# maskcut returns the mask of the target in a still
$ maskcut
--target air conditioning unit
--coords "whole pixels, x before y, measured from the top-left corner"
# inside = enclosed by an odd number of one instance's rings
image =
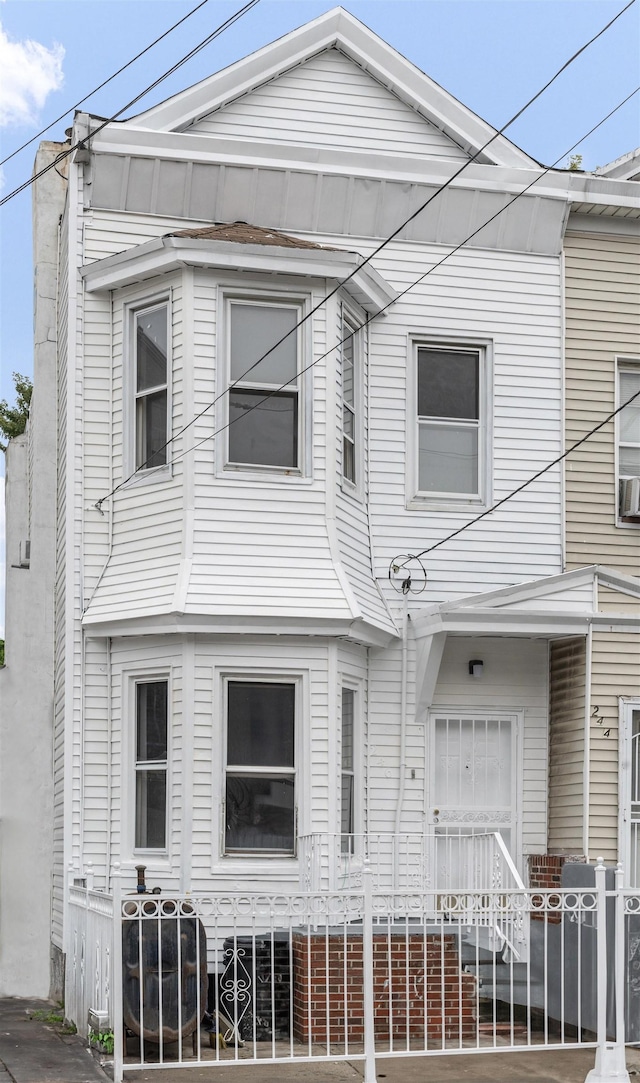
[[[622,518],[636,518],[640,517],[640,477],[634,477],[621,480],[620,485],[620,514]]]

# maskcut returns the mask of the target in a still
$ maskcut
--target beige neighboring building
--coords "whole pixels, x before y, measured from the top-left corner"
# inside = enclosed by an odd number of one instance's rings
[[[626,882],[640,887],[640,396],[567,458],[565,473],[565,566],[568,571],[594,566],[594,620],[586,637],[556,641],[551,648],[551,706],[549,818],[549,852],[556,855],[583,854],[593,861],[600,853],[610,862],[624,862]],[[603,207],[587,203],[573,203],[564,244],[566,336],[565,343],[565,447],[570,447],[640,391],[640,183],[636,207]],[[602,178],[640,181],[640,149],[597,171]]]

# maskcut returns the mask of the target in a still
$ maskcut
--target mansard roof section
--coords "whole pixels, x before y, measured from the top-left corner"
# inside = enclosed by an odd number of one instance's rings
[[[527,635],[551,638],[555,636],[585,634],[590,626],[608,630],[640,632],[640,620],[637,613],[629,609],[628,598],[640,599],[640,579],[606,567],[594,565],[557,575],[425,607],[411,619],[418,638],[444,631],[452,634],[505,635]],[[613,610],[610,599],[606,607],[599,607],[599,593],[603,588],[619,596],[619,608]]]
[[[335,49],[449,140],[461,158],[474,155],[491,140],[490,145],[478,155],[477,161],[486,164],[516,167],[537,167],[536,162],[436,83],[344,9],[335,8],[208,78],[131,119],[117,124],[117,128],[170,133],[184,132],[203,119],[274,81],[322,53]]]
[[[84,266],[80,271],[88,293],[116,289],[176,270],[185,265],[214,269],[248,271],[331,279],[343,283],[345,289],[364,310],[373,314],[379,313],[397,297],[396,292],[370,263],[363,265],[365,258],[356,252],[324,246],[273,230],[236,222],[173,232]]]

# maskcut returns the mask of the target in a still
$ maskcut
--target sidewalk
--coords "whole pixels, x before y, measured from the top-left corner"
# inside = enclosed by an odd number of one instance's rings
[[[0,1000],[0,1083],[108,1083],[110,1065],[106,1062],[104,1072],[77,1035],[59,1033],[63,1028],[50,1019],[58,1011],[50,1001],[7,998]],[[550,1050],[541,1049],[512,1053],[437,1056],[377,1059],[378,1083],[584,1083],[587,1074],[594,1065],[595,1050]],[[125,1072],[126,1083],[359,1083],[363,1074],[362,1063],[311,1063],[265,1065],[239,1064],[173,1070],[158,1069],[142,1072]],[[633,1083],[636,1078],[640,1082],[640,1050],[628,1048],[627,1067]]]

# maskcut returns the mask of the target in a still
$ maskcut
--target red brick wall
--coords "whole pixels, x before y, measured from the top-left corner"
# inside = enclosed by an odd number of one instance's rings
[[[539,888],[546,891],[561,887],[562,877],[562,869],[565,863],[584,862],[584,858],[579,856],[557,855],[545,854],[541,855],[529,855],[529,884],[532,889]],[[551,923],[559,923],[561,919],[560,914],[547,911],[546,918]],[[541,911],[532,915],[533,920],[544,920],[546,912]],[[549,896],[549,902],[553,905],[554,896]]]
[[[389,1039],[418,1038],[440,1044],[444,1038],[474,1038],[476,1033],[476,979],[460,970],[456,936],[416,932],[407,937],[402,933],[373,935],[374,975],[374,1016],[376,1037]],[[364,1014],[362,936],[357,933],[333,936],[316,933],[308,937],[304,934],[293,934],[293,977],[294,1037],[301,1041],[361,1042],[364,1036]]]

